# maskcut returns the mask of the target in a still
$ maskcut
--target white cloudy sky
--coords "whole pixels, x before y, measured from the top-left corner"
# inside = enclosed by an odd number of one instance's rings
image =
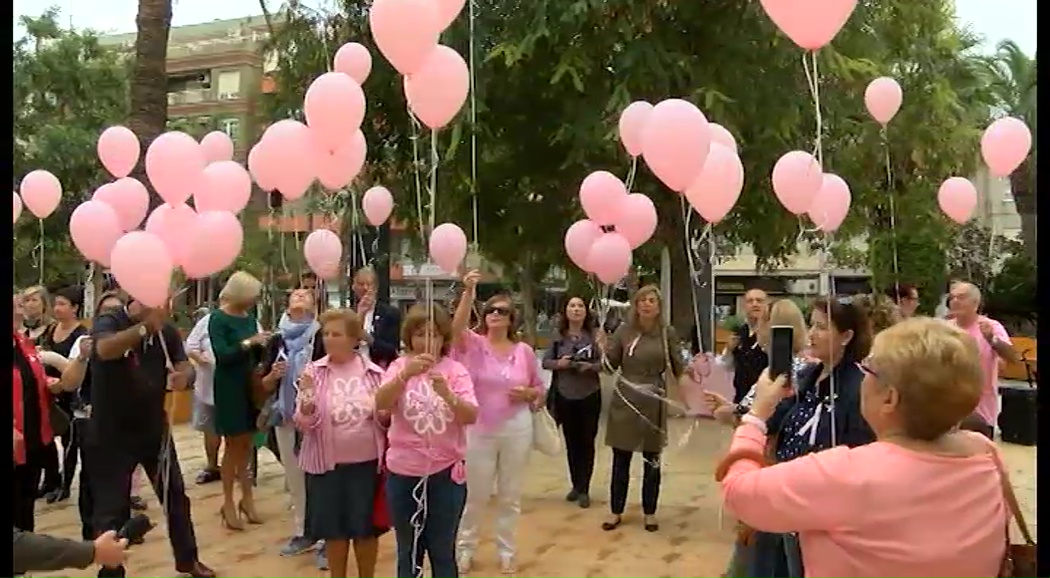
[[[1036,52],[1036,0],[956,0],[958,19],[985,38],[985,48],[990,51],[1002,39],[1012,39],[1030,55]],[[137,0],[53,0],[47,3],[36,0],[12,0],[15,21],[16,35],[20,35],[17,24],[20,15],[38,15],[42,7],[52,3],[60,7],[64,17],[71,17],[75,27],[88,27],[105,32],[128,32],[134,30]],[[196,24],[212,20],[233,18],[262,13],[257,0],[174,0],[174,25]],[[305,0],[306,5],[323,5],[328,0]],[[271,8],[279,7],[281,0],[266,0]]]

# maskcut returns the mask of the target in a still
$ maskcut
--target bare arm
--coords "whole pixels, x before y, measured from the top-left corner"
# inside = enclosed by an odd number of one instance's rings
[[[118,322],[112,315],[103,315],[96,320],[93,329],[93,335],[96,351],[101,360],[113,360],[121,358],[131,349],[141,344],[142,340],[142,328],[146,326],[140,322],[126,329],[118,330]]]
[[[393,410],[404,391],[407,381],[400,372],[399,366],[397,372],[392,374],[388,371],[387,376],[389,376],[376,392],[375,399],[375,403],[377,411],[389,411]]]
[[[462,341],[462,336],[464,332],[469,330],[469,326],[471,313],[476,294],[476,289],[474,285],[467,284],[461,296],[452,320],[452,328],[453,346],[459,345]]]

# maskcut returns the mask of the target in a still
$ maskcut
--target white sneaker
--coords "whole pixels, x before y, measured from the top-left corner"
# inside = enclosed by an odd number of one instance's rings
[[[465,550],[460,550],[457,555],[457,567],[460,574],[464,574],[469,573],[472,567],[473,559],[473,553]]]
[[[510,576],[514,576],[517,571],[515,561],[513,555],[500,555],[500,567],[502,575]]]

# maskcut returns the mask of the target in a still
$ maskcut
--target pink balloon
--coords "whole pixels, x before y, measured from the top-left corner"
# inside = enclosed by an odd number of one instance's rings
[[[830,42],[838,33],[849,19],[857,4],[857,0],[761,0],[761,5],[774,23],[781,31],[800,47],[809,51],[817,50]]]
[[[428,55],[422,64],[414,73],[404,78],[404,89],[409,108],[425,125],[432,129],[440,129],[447,125],[463,107],[469,93],[469,70],[465,61],[455,50],[443,45],[438,45]]]
[[[972,217],[977,205],[977,192],[975,186],[967,179],[960,177],[951,177],[943,182],[938,191],[938,202],[941,209],[947,216],[960,225],[965,224]]]
[[[275,186],[286,200],[293,201],[303,197],[316,177],[316,143],[314,133],[305,125],[297,121],[285,119],[271,125],[264,134],[263,139],[269,141],[261,152],[264,157],[260,162],[276,162],[277,166],[273,174]]]
[[[199,184],[201,175],[206,165],[204,152],[200,144],[185,132],[172,131],[163,134],[156,138],[147,149],[145,163],[147,176],[159,196],[169,204],[176,205],[182,204],[188,199]]]
[[[632,262],[632,254],[629,241],[620,234],[615,233],[605,233],[594,242],[588,255],[588,267],[604,284],[613,284],[628,275]]]
[[[903,95],[901,87],[895,79],[888,77],[881,77],[872,81],[866,89],[864,98],[866,107],[873,118],[885,127],[897,113],[902,105]]]
[[[714,224],[721,222],[737,203],[744,183],[744,170],[741,162],[736,153],[727,147],[713,142],[701,173],[685,192],[686,197],[690,204],[703,218],[708,223]]]
[[[377,227],[383,224],[391,215],[394,205],[394,200],[389,190],[381,186],[375,186],[366,191],[362,200],[362,208],[367,221],[373,226]]]
[[[188,246],[186,262],[181,266],[188,278],[199,279],[218,273],[233,263],[240,253],[243,245],[243,230],[240,222],[234,214],[221,211],[210,211],[199,214],[192,226],[191,234],[192,238]]]
[[[17,193],[13,193],[13,222],[17,222],[18,218],[19,218],[23,208],[23,205],[21,199]]]
[[[252,178],[259,187],[266,192],[270,192],[276,189],[277,176],[281,168],[280,163],[274,162],[274,158],[278,153],[275,146],[266,146],[266,142],[263,138],[250,149],[247,158],[247,165]]]
[[[322,279],[329,280],[338,277],[340,273],[343,248],[338,235],[327,229],[321,229],[311,232],[307,237],[303,246],[305,258],[311,270]]]
[[[98,262],[105,266],[109,266],[111,253],[115,245],[124,233],[118,213],[107,203],[97,200],[90,200],[79,205],[73,212],[70,219],[69,227],[70,235],[75,246],[87,260]]]
[[[364,165],[367,154],[367,145],[363,133],[358,129],[349,141],[342,145],[333,152],[320,151],[317,156],[317,177],[322,186],[331,191],[339,190],[347,186],[360,172]]]
[[[154,234],[142,231],[133,231],[126,234],[117,241],[112,250],[110,267],[115,279],[123,290],[147,307],[161,307],[167,305],[169,301],[174,265],[163,240]]]
[[[462,11],[466,3],[466,0],[436,0],[438,16],[438,22],[440,26],[440,30],[444,31],[452,24]]]
[[[739,154],[738,146],[735,137],[725,128],[719,124],[715,123],[709,123],[712,144],[717,143],[729,148],[734,154]]]
[[[824,174],[822,178],[822,185],[814,197],[812,204],[808,212],[809,217],[820,230],[830,233],[838,229],[848,214],[851,202],[851,193],[848,185],[840,176],[833,174]]]
[[[366,105],[364,93],[360,86],[348,75],[336,72],[329,72],[315,79],[307,90],[304,101],[304,112],[307,123],[327,150],[333,151],[348,142],[354,133],[360,128],[364,118]]]
[[[444,223],[437,226],[430,235],[429,246],[431,258],[442,270],[449,274],[456,274],[466,255],[467,249],[467,239],[465,234],[459,226],[451,223]]]
[[[203,137],[200,144],[204,154],[206,163],[211,163],[232,160],[234,152],[234,145],[232,140],[226,133],[219,131],[212,131]]]
[[[588,268],[588,256],[594,243],[603,233],[601,227],[592,221],[585,219],[576,222],[566,231],[564,241],[566,252],[572,261],[581,269],[587,272],[591,272]]]
[[[823,174],[821,166],[811,154],[801,151],[791,151],[780,158],[775,165],[772,172],[772,183],[774,192],[784,207],[793,214],[802,215],[810,208],[814,196],[823,184]]]
[[[433,0],[374,0],[369,11],[369,21],[371,32],[380,51],[396,70],[403,75],[414,74],[422,65],[427,56],[437,44],[441,30],[437,5]]]
[[[145,231],[156,235],[162,240],[167,248],[167,254],[171,259],[175,266],[185,267],[189,256],[190,244],[193,240],[195,223],[198,215],[192,208],[184,204],[175,205],[163,204],[153,210],[149,216],[144,227]]]
[[[618,125],[619,137],[625,149],[631,157],[636,157],[642,154],[642,136],[645,125],[654,107],[650,103],[643,101],[635,101],[626,107],[621,114]]]
[[[116,178],[121,178],[126,176],[133,170],[139,159],[141,153],[140,142],[134,132],[124,126],[114,126],[106,129],[101,133],[97,143],[97,152],[100,160],[108,172]]]
[[[626,185],[617,177],[606,171],[596,171],[587,176],[582,183],[580,189],[580,201],[586,215],[597,224],[603,226],[612,225],[617,216],[619,204],[627,195]]]
[[[363,85],[370,73],[372,66],[372,57],[367,48],[356,42],[343,44],[338,50],[333,60],[333,69],[337,72],[348,75],[359,85]]]
[[[643,158],[653,173],[667,186],[674,191],[683,192],[701,171],[709,150],[711,136],[707,119],[699,109],[691,103],[680,99],[668,99],[657,104],[649,116],[643,132]]]
[[[251,178],[247,171],[237,162],[229,160],[213,162],[204,169],[201,185],[193,195],[195,208],[198,213],[213,211],[222,211],[236,214],[243,210],[249,202],[251,194]]]
[[[613,223],[616,232],[623,236],[629,242],[631,249],[635,249],[649,240],[656,230],[658,219],[656,207],[646,194],[634,193],[627,195],[621,199],[617,208],[617,213]]]
[[[45,170],[34,170],[23,178],[20,185],[20,195],[25,206],[32,214],[41,219],[46,218],[55,211],[61,202],[62,186],[57,177]]]
[[[110,206],[117,215],[122,232],[134,230],[143,222],[149,209],[149,193],[143,184],[134,178],[124,177],[112,183],[105,184],[98,188],[91,199],[95,201],[100,201]]]
[[[1015,171],[1026,159],[1031,149],[1032,143],[1031,132],[1024,122],[1016,118],[1006,117],[997,120],[988,127],[982,137],[981,144],[982,155],[992,174],[998,177],[1006,177]]]

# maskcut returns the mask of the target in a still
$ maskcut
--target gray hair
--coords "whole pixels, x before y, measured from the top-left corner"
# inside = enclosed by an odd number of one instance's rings
[[[974,284],[970,282],[961,281],[956,284],[962,286],[966,291],[968,296],[976,302],[981,303],[982,298],[982,294],[980,289]]]
[[[262,284],[257,278],[246,272],[242,271],[237,271],[230,276],[219,295],[220,299],[224,299],[241,302],[250,301],[256,299],[261,294]]]

